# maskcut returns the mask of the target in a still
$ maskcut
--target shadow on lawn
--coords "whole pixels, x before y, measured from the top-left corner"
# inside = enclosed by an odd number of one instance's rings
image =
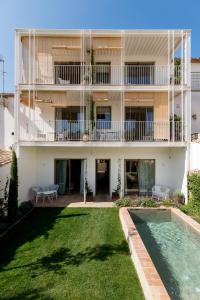
[[[40,299],[45,300],[51,300],[55,299],[48,294],[48,295],[45,295],[47,291],[48,287],[43,287],[45,288],[36,288],[26,289],[22,292],[21,293],[17,293],[13,296],[4,296],[0,299],[5,300],[21,300],[25,299],[34,300]]]
[[[24,268],[30,268],[33,277],[35,277],[43,274],[46,272],[52,271],[59,274],[66,273],[65,267],[69,265],[77,266],[77,267],[83,263],[93,261],[105,261],[110,257],[117,254],[122,254],[127,255],[128,251],[127,244],[124,240],[121,244],[117,245],[103,244],[105,245],[98,245],[94,247],[89,247],[82,251],[73,254],[69,248],[62,247],[52,252],[49,256],[45,256],[33,263],[28,264],[2,270],[4,272],[17,269]]]
[[[19,247],[25,243],[33,241],[36,237],[42,236],[48,239],[48,233],[53,227],[57,219],[64,218],[79,217],[87,215],[86,213],[74,213],[61,215],[61,213],[64,208],[35,208],[32,213],[31,213],[7,234],[4,237],[0,238],[0,270],[13,259],[16,251]],[[28,251],[31,249],[29,247]]]

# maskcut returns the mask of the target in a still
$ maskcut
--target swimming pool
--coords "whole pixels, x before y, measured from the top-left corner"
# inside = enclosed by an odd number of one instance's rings
[[[190,225],[185,222],[169,209],[164,210],[138,209],[130,209],[129,212],[139,234],[165,286],[169,295],[173,299],[189,299],[193,300],[200,299],[200,236]]]

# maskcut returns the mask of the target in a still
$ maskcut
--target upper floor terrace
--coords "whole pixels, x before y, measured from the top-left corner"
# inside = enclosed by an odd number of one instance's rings
[[[172,100],[172,95],[165,92],[127,92],[123,93],[119,91],[100,92],[76,91],[36,91],[30,92],[24,91],[19,94],[19,109],[17,118],[18,124],[18,141],[24,145],[48,145],[89,146],[93,145],[98,146],[116,146],[116,144],[131,146],[144,145],[144,146],[151,145],[169,146],[169,144],[176,146],[183,146],[188,138],[187,107],[187,93],[183,93],[183,99],[180,92],[174,93],[175,103]],[[173,105],[179,107],[178,115],[176,115]]]
[[[129,89],[162,89],[167,89],[171,86],[178,87],[190,87],[190,30],[22,30],[16,30],[16,85],[25,90],[35,89],[35,85],[47,90],[50,89],[54,90],[67,89],[112,89],[120,88]],[[179,60],[175,59],[179,56]]]

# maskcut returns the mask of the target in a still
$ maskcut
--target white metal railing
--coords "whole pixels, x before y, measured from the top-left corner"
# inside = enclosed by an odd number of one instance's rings
[[[124,84],[127,85],[167,85],[169,81],[168,76],[168,66],[145,65],[126,65],[125,67],[124,80]]]
[[[35,72],[36,77],[29,80],[28,72],[24,73],[28,75],[24,79],[23,84],[28,84],[30,80],[30,84],[45,84],[68,85],[89,85],[87,84],[96,85],[163,85],[167,85],[170,83],[181,84],[181,66],[175,66],[173,71],[172,66],[162,65],[141,65],[131,64],[122,66],[116,65],[103,64],[93,65],[71,65],[59,64],[52,67],[48,65],[47,67],[43,66],[41,72]],[[174,72],[174,77],[174,81],[172,80],[173,76],[172,72]]]
[[[70,121],[64,120],[46,121],[41,120],[29,123],[27,122],[21,123],[20,128],[20,140],[23,141],[83,141],[83,135],[86,134],[89,141],[93,141],[114,142],[118,141],[127,142],[135,142],[133,141],[143,142],[147,141],[152,142],[180,141],[184,141],[184,132],[181,131],[185,129],[181,121],[174,121],[167,122],[139,121],[130,120],[121,122],[119,121],[101,121],[101,120],[94,122],[85,120],[81,121]]]
[[[200,90],[200,72],[192,72],[191,75],[191,88],[194,90]]]

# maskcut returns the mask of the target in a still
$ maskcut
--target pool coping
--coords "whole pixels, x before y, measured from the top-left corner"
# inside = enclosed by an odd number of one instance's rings
[[[131,257],[138,275],[143,291],[146,300],[166,300],[171,299],[169,296],[167,291],[163,283],[145,246],[143,242],[129,213],[129,208],[124,207],[119,209],[119,215],[123,230],[130,249]],[[170,210],[170,208],[155,208],[158,210],[164,210],[162,209]],[[173,209],[174,213],[179,215],[176,210],[177,209]],[[145,210],[152,208],[143,208]],[[133,207],[132,209],[138,209]],[[181,214],[180,215],[183,218]]]
[[[187,215],[183,212],[177,208],[171,208],[171,212],[177,216],[179,218],[185,223],[186,223],[194,230],[198,232],[199,235],[200,233],[200,224],[189,216]]]

